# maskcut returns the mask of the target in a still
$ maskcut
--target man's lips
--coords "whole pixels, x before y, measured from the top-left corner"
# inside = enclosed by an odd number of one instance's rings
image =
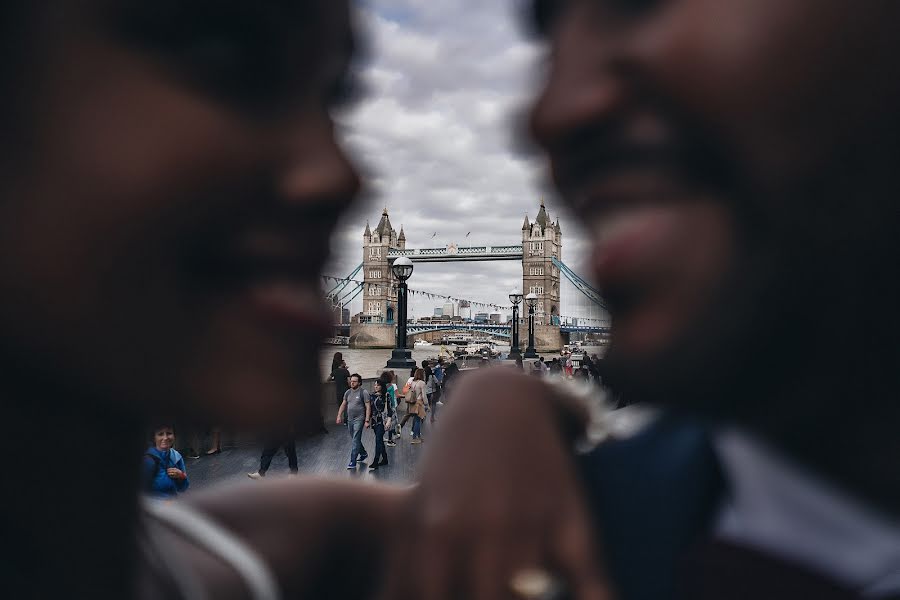
[[[596,279],[612,313],[616,342],[638,352],[652,351],[666,344],[676,332],[703,310],[728,265],[732,241],[730,216],[722,202],[703,194],[673,199],[660,203],[640,202],[626,208],[621,207],[597,219],[593,232],[595,241],[592,265]]]
[[[638,273],[646,269],[648,263],[652,263],[667,244],[671,244],[679,235],[678,206],[641,205],[629,210],[621,210],[600,221],[599,225],[594,229],[595,241],[595,248],[593,265],[595,274],[601,287],[620,278]]]

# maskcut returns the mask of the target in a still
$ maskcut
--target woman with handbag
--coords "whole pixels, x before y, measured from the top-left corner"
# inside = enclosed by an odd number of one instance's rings
[[[414,413],[414,407],[415,401],[412,394],[412,387],[415,381],[415,372],[423,370],[414,367],[411,371],[408,379],[402,390],[402,395],[407,403],[405,417],[400,421],[399,426],[400,432],[402,432],[402,428],[406,425],[407,421],[411,419]]]
[[[415,371],[414,380],[410,388],[410,394],[407,399],[408,405],[408,416],[412,414],[413,422],[413,437],[412,444],[419,444],[423,442],[421,435],[421,425],[427,413],[428,403],[425,390],[424,369],[420,368]]]

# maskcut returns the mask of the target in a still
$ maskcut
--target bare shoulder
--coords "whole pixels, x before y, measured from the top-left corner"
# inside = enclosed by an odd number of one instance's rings
[[[409,488],[367,484],[323,478],[296,478],[269,482],[221,487],[191,495],[190,503],[232,530],[263,556],[278,577],[287,596],[336,597],[361,591],[366,581],[347,577],[343,557],[351,554],[357,556],[376,556],[383,542],[380,538],[384,526],[402,514]]]

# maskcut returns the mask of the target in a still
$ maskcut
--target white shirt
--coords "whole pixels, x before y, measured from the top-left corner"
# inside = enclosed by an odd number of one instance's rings
[[[717,533],[722,539],[759,549],[818,571],[867,597],[875,598],[900,593],[900,522],[873,509],[789,461],[761,442],[737,430],[723,430],[714,435],[713,442],[730,488],[730,495],[719,517]]]

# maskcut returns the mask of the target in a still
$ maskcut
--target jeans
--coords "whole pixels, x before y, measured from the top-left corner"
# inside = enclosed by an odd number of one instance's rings
[[[375,436],[375,452],[372,461],[373,464],[377,464],[382,461],[387,462],[387,455],[383,437],[385,429],[383,424],[374,424],[373,429]]]
[[[391,417],[391,425],[390,429],[386,429],[388,441],[392,441],[396,430],[398,426],[396,411]]]
[[[421,437],[421,429],[422,419],[417,415],[413,415],[413,427],[412,425],[413,433],[413,438],[415,439]]]
[[[351,436],[352,442],[349,464],[355,464],[359,455],[365,455],[367,454],[362,444],[361,438],[364,427],[364,416],[359,416],[348,422],[349,427],[348,428]]]

